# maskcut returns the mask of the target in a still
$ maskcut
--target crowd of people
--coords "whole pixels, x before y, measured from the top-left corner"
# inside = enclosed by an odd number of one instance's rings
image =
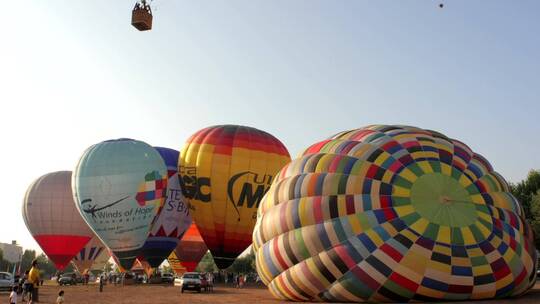
[[[31,304],[38,301],[38,290],[39,286],[43,285],[43,280],[40,275],[39,265],[37,260],[33,260],[30,269],[25,271],[24,275],[14,282],[14,286],[10,295],[10,304],[19,304],[19,295],[22,295],[21,303],[25,303]]]

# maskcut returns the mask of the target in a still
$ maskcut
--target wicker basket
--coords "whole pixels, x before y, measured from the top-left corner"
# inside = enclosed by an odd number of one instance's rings
[[[148,10],[144,9],[134,9],[132,12],[132,20],[131,24],[140,31],[146,31],[151,29],[152,27],[152,20],[153,16],[152,15]]]

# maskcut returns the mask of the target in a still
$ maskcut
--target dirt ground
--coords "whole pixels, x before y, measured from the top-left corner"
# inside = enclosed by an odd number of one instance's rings
[[[149,285],[119,286],[109,285],[104,287],[104,293],[99,293],[98,285],[78,286],[65,286],[61,287],[47,284],[40,288],[40,303],[46,304],[55,302],[59,290],[64,289],[66,304],[76,303],[83,304],[117,303],[122,304],[148,303],[155,304],[190,303],[278,303],[265,288],[250,287],[242,289],[238,289],[227,286],[216,286],[212,292],[198,294],[193,292],[180,293],[179,288],[171,285]],[[519,304],[540,303],[540,283],[537,283],[534,289],[524,296],[519,298],[493,301],[477,301],[472,303],[479,304]],[[8,298],[8,293],[4,292],[0,294],[0,303],[9,303]]]

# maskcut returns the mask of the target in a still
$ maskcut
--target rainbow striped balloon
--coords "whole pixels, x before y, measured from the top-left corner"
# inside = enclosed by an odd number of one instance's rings
[[[536,258],[531,227],[525,222],[521,205],[509,192],[507,183],[491,166],[488,161],[461,142],[432,131],[406,126],[375,125],[340,133],[305,150],[302,156],[285,166],[275,178],[258,211],[258,219],[253,235],[258,273],[276,298],[297,301],[380,302],[395,301],[456,300],[497,298],[520,295],[533,286],[536,279]]]

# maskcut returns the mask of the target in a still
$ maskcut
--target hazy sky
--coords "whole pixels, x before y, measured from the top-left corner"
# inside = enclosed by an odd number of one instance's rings
[[[540,97],[540,1],[403,1],[227,0],[197,1],[155,0],[154,30],[140,33],[129,24],[133,1],[115,0],[56,1],[0,0],[0,88],[2,144],[0,159],[1,215],[0,241],[18,240],[25,247],[38,248],[22,221],[21,204],[26,188],[35,178],[52,171],[71,170],[85,148],[99,141],[121,137],[135,138],[156,145],[180,149],[189,135],[206,126],[226,123],[247,125],[268,131],[283,141],[294,156],[309,145],[339,131],[371,124],[408,124],[436,130],[463,141],[490,160],[497,171],[511,181],[520,181],[531,168],[540,168]]]

